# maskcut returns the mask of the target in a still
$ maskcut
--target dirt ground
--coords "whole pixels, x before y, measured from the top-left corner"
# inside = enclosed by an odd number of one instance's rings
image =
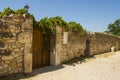
[[[120,80],[120,51],[116,52],[113,52],[97,55],[91,58],[87,58],[81,62],[82,61],[78,61],[80,60],[71,63],[55,66],[50,66],[35,70],[34,70],[32,74],[25,76],[19,75],[11,77],[13,78],[9,77],[2,77],[4,78],[3,80]],[[2,80],[2,79],[1,77],[0,80]]]

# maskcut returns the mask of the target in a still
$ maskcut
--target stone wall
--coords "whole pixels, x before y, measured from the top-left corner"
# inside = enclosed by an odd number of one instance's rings
[[[91,50],[91,54],[96,54],[100,53],[109,52],[111,51],[111,47],[114,47],[116,51],[117,50],[120,50],[120,38],[115,36],[103,33],[102,33],[94,32],[96,33],[92,33],[90,34],[91,38],[90,48]]]
[[[63,34],[64,36],[64,32],[58,25],[56,28],[56,34],[54,38],[55,39],[54,41],[52,36],[52,41],[50,42],[56,42],[52,44],[51,55],[52,61],[51,59],[51,64],[53,65],[57,65],[64,62],[74,58],[78,57],[82,55],[84,55],[84,53],[86,46],[86,37],[85,37],[86,35],[81,33],[80,31],[76,32],[69,31],[67,37],[66,35],[67,39],[66,37],[67,41],[66,39],[67,43],[65,45],[64,40]]]
[[[120,38],[112,35],[101,33],[89,33],[83,34],[79,31],[75,32],[71,31],[68,32],[67,38],[66,38],[68,42],[65,45],[64,42],[64,32],[58,25],[56,28],[56,36],[55,34],[54,39],[52,36],[52,41],[50,41],[55,43],[52,44],[51,53],[51,64],[53,65],[57,65],[61,63],[77,57],[80,57],[81,55],[86,56],[94,55],[95,54],[107,52],[111,51],[111,47],[115,47],[116,50],[120,50]]]
[[[2,16],[4,17],[0,18],[0,76],[10,74],[25,72],[28,72],[25,70],[27,70],[25,66],[28,65],[29,65],[29,68],[31,68],[31,63],[25,61],[26,57],[25,57],[26,55],[28,60],[29,58],[30,57],[27,55],[32,55],[31,51],[32,47],[32,34],[33,20],[32,16],[31,16],[28,14],[18,15],[20,14],[12,14],[8,16]],[[33,56],[30,56],[31,57]]]

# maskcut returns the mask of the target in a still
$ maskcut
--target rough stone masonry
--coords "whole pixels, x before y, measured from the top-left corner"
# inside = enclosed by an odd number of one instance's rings
[[[32,71],[32,51],[31,53],[32,45],[32,34],[33,28],[32,30],[33,26],[33,17],[31,15],[27,14],[12,14],[8,16],[2,16],[4,17],[0,18],[0,76],[5,75],[11,74],[25,72],[23,73],[28,73]],[[30,67],[27,67],[28,66]]]
[[[114,47],[116,51],[119,50],[120,50],[120,37],[119,37],[112,35],[104,33],[97,32],[89,33],[88,32],[84,34],[83,35],[81,31],[73,32],[74,31],[69,31],[66,37],[67,37],[66,40],[67,38],[67,43],[65,44],[63,43],[64,39],[64,30],[58,26],[56,28],[56,35],[54,35],[54,37],[53,36],[51,40],[51,41],[53,45],[51,45],[51,64],[53,65],[57,65],[65,62],[77,57],[84,56],[86,56],[87,53],[87,56],[90,56],[101,53],[109,52],[111,51],[111,47]],[[87,39],[88,41],[89,39],[89,45],[88,43]],[[55,38],[55,40],[53,39],[54,38]]]

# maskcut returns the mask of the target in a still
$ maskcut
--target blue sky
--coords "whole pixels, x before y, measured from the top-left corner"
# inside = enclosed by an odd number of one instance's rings
[[[100,32],[105,31],[107,28],[108,24],[114,22],[114,20],[119,19],[120,17],[120,0],[0,0],[0,11],[2,11],[5,9],[3,8],[9,7],[16,10],[16,9],[23,8],[27,3],[30,7],[29,12],[35,16],[36,20],[39,20],[47,16],[49,17],[58,16],[62,16],[64,20],[68,21],[75,21],[81,24],[85,29],[89,31]]]

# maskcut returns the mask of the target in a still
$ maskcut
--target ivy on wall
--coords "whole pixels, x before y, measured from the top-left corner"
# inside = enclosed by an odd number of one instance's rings
[[[42,30],[43,34],[55,34],[56,30],[55,32],[55,27],[58,25],[64,29],[65,29],[67,24],[62,18],[63,17],[58,16],[56,17],[49,17],[51,18],[46,17],[42,19],[39,21],[39,25]]]
[[[64,20],[63,20],[61,16],[56,16],[58,17],[49,17],[51,18],[45,17],[43,18],[39,21],[35,21],[35,18],[34,20],[34,24],[33,28],[36,29],[41,29],[43,34],[50,34],[48,35],[55,34],[56,33],[56,29],[55,29],[57,25],[61,27],[64,31],[69,32],[67,31],[71,30],[75,32],[79,30],[84,33],[86,30],[84,29],[83,28],[80,24],[73,21],[72,21],[68,23]]]
[[[11,14],[22,14],[26,13],[25,9],[22,9],[14,10],[8,7],[6,8],[1,12],[0,13],[0,17],[3,17],[4,15],[8,15],[7,16]]]

